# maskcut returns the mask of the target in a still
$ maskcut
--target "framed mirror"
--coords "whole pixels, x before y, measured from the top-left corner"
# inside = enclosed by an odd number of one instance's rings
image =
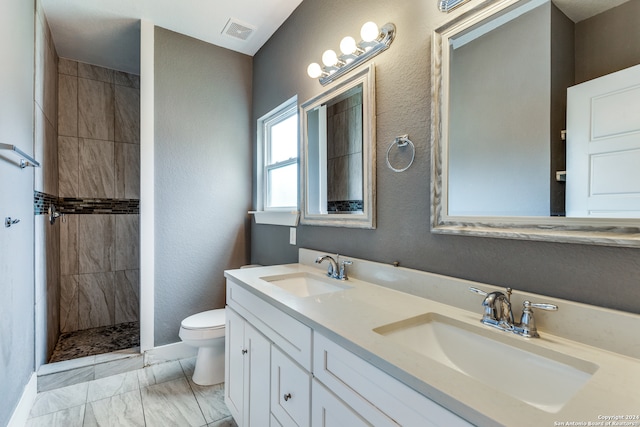
[[[628,34],[640,34],[639,2],[623,0],[588,2],[577,0],[486,0],[436,30],[433,35],[432,76],[432,137],[431,232],[505,238],[636,247],[640,245],[640,116],[629,111],[640,111],[640,52],[638,37]],[[606,35],[597,32],[607,29]]]
[[[375,77],[374,64],[370,65],[349,79],[301,105],[300,109],[301,137],[300,158],[301,224],[374,229],[376,225],[375,182],[376,175],[375,146]]]

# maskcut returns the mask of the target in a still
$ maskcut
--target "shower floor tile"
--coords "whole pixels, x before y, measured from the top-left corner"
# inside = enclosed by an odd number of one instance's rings
[[[129,322],[111,326],[103,327],[65,333],[61,334],[49,362],[51,363],[117,351],[139,346],[139,322]]]

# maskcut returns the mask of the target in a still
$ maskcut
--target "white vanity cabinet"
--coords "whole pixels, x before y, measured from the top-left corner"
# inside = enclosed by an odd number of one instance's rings
[[[227,311],[225,389],[225,402],[240,427],[264,425],[291,427],[420,426],[472,426],[465,421],[308,326],[288,315],[256,294],[228,279],[227,284]]]
[[[311,388],[311,374],[295,363],[284,354],[275,346],[272,346],[271,363],[271,411],[274,416],[282,426],[289,426],[304,427],[309,426],[310,422]]]
[[[268,419],[270,412],[268,396],[270,383],[270,376],[269,378],[271,342],[232,309],[226,308],[226,335],[227,339],[225,347],[225,402],[234,418],[240,426],[264,426],[264,420]]]
[[[473,427],[470,423],[434,402],[322,335],[316,332],[314,336],[314,378],[323,384],[356,413],[366,421],[364,425],[383,426],[404,426],[437,427],[441,426],[456,427]],[[317,410],[329,411],[316,402],[315,393],[313,399],[314,423],[318,419]],[[318,422],[313,427],[327,425],[347,426],[352,424],[339,423],[333,424]],[[334,407],[336,413],[343,408]]]
[[[228,279],[227,284],[227,308],[225,358],[225,402],[239,427],[264,426],[269,423],[274,426],[308,426],[310,421],[311,369],[311,357],[312,329],[283,312],[274,306]]]

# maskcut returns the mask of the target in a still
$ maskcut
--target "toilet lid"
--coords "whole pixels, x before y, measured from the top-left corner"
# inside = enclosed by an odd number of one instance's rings
[[[217,329],[225,327],[225,309],[216,309],[199,313],[198,313],[188,317],[182,321],[181,326],[186,329]]]

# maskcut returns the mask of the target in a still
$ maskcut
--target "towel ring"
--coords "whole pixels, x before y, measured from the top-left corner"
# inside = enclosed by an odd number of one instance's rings
[[[395,172],[403,172],[407,170],[412,164],[415,158],[415,147],[412,141],[408,138],[408,134],[407,134],[396,137],[387,150],[386,155],[386,162],[388,167]],[[409,163],[406,167],[402,168],[396,168],[392,166],[389,159],[390,150],[396,145],[400,148],[410,146],[412,151],[411,159]]]

